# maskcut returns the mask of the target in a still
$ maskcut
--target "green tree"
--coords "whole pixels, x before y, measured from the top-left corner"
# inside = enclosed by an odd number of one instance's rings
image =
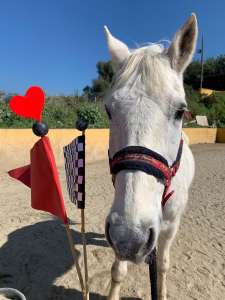
[[[193,88],[198,89],[200,86],[200,82],[201,66],[200,62],[196,61],[194,61],[189,65],[184,74],[184,82],[188,85],[192,86]]]
[[[92,89],[93,91],[93,95],[98,99],[102,99],[104,97],[105,93],[109,86],[109,82],[101,78],[99,78],[94,80],[93,81],[93,85]]]
[[[83,95],[88,97],[88,99],[93,101],[100,100],[103,98],[112,80],[114,74],[111,61],[103,62],[105,61],[99,61],[96,66],[97,68],[98,77],[92,81],[92,86],[86,86],[83,90]]]
[[[105,61],[99,61],[97,64],[97,71],[99,75],[100,78],[108,82],[109,83],[111,82],[114,74],[111,61],[103,62]]]
[[[88,100],[91,100],[93,96],[93,89],[88,85],[84,87],[83,90],[83,95],[85,98],[86,96]]]
[[[204,68],[203,87],[212,89],[217,90],[225,90],[225,55],[221,55],[215,58],[208,58],[204,63]],[[201,65],[199,61],[193,61],[188,67],[184,75],[184,82],[189,85],[196,89],[199,89],[200,85],[200,83]]]

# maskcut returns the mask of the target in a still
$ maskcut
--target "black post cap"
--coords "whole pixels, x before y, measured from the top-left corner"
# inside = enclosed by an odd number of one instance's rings
[[[88,125],[88,121],[86,119],[82,118],[78,118],[78,120],[76,122],[76,129],[80,130],[78,131],[83,131],[87,129]]]
[[[40,122],[35,122],[32,127],[33,133],[38,136],[42,137],[46,135],[47,135],[49,129],[47,124]]]

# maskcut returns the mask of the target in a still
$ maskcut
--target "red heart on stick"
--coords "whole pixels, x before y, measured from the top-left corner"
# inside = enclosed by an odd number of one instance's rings
[[[37,120],[39,122],[41,122],[42,117],[42,113],[44,106],[45,99],[45,95],[43,91],[40,87],[36,86],[33,86],[28,89],[25,95],[26,96],[13,96],[10,101],[9,105],[11,110],[18,115],[22,116],[26,118],[29,118]]]

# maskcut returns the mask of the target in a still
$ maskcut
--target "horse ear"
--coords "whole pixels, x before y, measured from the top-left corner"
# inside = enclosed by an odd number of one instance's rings
[[[186,22],[177,32],[169,48],[167,53],[170,59],[172,68],[176,70],[179,73],[183,73],[184,71],[191,61],[195,50],[198,33],[198,28],[196,15],[193,12],[192,14]]]
[[[130,52],[127,46],[122,42],[116,38],[112,36],[112,35],[107,27],[108,26],[104,26],[104,29],[106,37],[109,50],[112,60],[113,67],[115,71],[119,68],[123,62],[130,54]]]

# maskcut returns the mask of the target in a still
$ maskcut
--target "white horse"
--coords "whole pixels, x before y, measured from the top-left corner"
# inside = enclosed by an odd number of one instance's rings
[[[105,33],[115,72],[114,80],[105,100],[106,109],[110,120],[109,156],[113,157],[119,150],[129,146],[140,146],[150,149],[164,157],[170,165],[175,161],[182,133],[182,118],[187,106],[183,84],[183,73],[190,62],[195,50],[198,31],[196,15],[192,14],[185,24],[177,32],[171,44],[168,49],[164,49],[162,45],[154,44],[131,51],[124,43],[114,37],[105,26]],[[161,204],[162,196],[165,188],[162,181],[140,170],[120,170],[115,177],[115,195],[111,210],[106,220],[106,236],[115,253],[116,258],[111,271],[112,279],[110,293],[108,299],[119,300],[120,285],[127,273],[127,261],[138,263],[145,260],[146,256],[157,246],[158,281],[158,292],[160,300],[167,300],[166,279],[166,273],[169,267],[169,250],[179,227],[180,219],[188,199],[188,191],[194,175],[194,160],[188,144],[184,141],[183,151],[178,171],[172,180],[170,189],[175,191],[168,201],[163,210]]]

